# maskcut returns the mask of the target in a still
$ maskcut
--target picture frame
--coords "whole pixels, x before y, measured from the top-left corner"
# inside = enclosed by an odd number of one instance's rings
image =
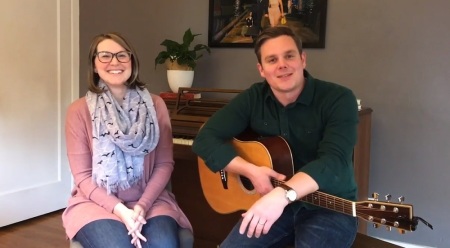
[[[277,8],[270,5],[268,0],[209,0],[209,16],[208,39],[208,46],[213,47],[246,48],[253,48],[253,43],[260,31],[270,26],[272,21],[274,25],[285,25],[290,27],[297,34],[301,37],[303,44],[303,48],[325,48],[326,21],[327,11],[327,0],[278,0],[282,5],[286,22],[282,24],[281,8],[279,3]]]

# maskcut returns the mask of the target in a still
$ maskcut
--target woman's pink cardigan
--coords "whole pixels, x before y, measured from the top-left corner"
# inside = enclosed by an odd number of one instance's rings
[[[177,204],[174,195],[165,189],[174,167],[172,133],[169,114],[165,103],[159,96],[151,94],[155,106],[160,132],[160,137],[157,147],[144,158],[144,174],[140,184],[115,194],[107,195],[106,190],[96,185],[92,180],[92,124],[85,97],[77,100],[68,107],[65,129],[68,159],[75,184],[68,203],[62,217],[67,236],[72,239],[83,226],[98,219],[110,219],[121,220],[113,212],[114,207],[121,202],[131,209],[136,204],[141,205],[146,212],[146,219],[160,215],[167,215],[175,219],[182,228],[189,228],[192,232],[192,227],[189,221]]]

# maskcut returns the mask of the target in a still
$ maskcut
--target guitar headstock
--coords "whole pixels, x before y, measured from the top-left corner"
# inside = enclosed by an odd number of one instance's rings
[[[367,221],[373,223],[374,227],[379,227],[381,225],[385,226],[390,231],[392,227],[397,228],[400,233],[403,234],[407,231],[416,231],[417,222],[414,218],[413,213],[413,206],[409,204],[403,204],[404,197],[399,197],[399,203],[390,202],[391,196],[386,194],[386,201],[379,201],[377,193],[373,193],[373,198],[370,198],[366,201],[356,202],[356,208],[357,216]]]

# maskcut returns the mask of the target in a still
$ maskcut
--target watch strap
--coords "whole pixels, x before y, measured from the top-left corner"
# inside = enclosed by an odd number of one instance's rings
[[[277,185],[287,191],[291,190],[295,190],[289,186],[285,184],[279,184],[281,185]]]
[[[291,203],[297,200],[297,194],[295,190],[289,186],[284,184],[279,185],[281,188],[285,190],[285,194],[286,194],[285,196],[287,200]],[[294,197],[294,199],[291,198]]]

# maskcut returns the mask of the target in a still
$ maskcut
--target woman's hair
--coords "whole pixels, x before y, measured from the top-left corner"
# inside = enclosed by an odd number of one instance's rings
[[[259,35],[256,40],[254,44],[254,51],[257,57],[258,62],[261,63],[261,46],[268,40],[281,36],[285,35],[291,37],[294,41],[300,53],[302,52],[302,42],[300,37],[293,32],[293,30],[288,27],[284,26],[277,26],[273,27],[269,27],[263,30]]]
[[[131,53],[131,58],[132,72],[130,77],[125,84],[128,87],[133,89],[137,87],[144,89],[145,85],[139,78],[139,61],[137,55],[135,51],[129,42],[120,34],[115,32],[110,33],[97,35],[92,39],[89,51],[88,74],[88,86],[89,90],[95,93],[101,93],[104,91],[98,87],[98,83],[100,79],[99,75],[95,71],[95,65],[94,60],[96,59],[97,47],[99,43],[105,40],[109,39],[114,41],[124,48],[127,51]]]

